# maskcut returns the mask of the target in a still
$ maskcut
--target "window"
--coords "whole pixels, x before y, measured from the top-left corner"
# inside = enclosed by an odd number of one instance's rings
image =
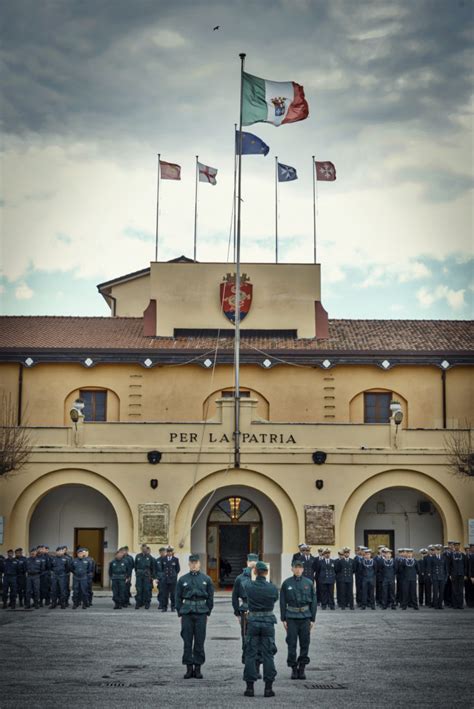
[[[221,396],[224,398],[234,398],[235,392],[234,388],[231,390],[225,390],[221,392]],[[248,390],[242,390],[241,388],[240,393],[240,397],[242,398],[246,397],[250,397],[250,391]]]
[[[390,418],[390,403],[392,399],[392,393],[382,393],[377,392],[367,393],[364,393],[364,423],[388,423]]]
[[[84,402],[85,406],[83,411],[85,422],[98,421],[106,421],[106,411],[107,393],[106,391],[86,390],[80,390],[80,397]]]

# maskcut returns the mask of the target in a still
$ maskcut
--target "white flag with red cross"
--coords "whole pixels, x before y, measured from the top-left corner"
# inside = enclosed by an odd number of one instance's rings
[[[216,184],[216,177],[218,170],[212,167],[203,164],[198,162],[199,181],[208,183],[214,185]]]

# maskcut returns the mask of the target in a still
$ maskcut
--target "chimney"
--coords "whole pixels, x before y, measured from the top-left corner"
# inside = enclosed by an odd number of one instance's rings
[[[156,299],[151,299],[148,305],[143,314],[143,335],[145,336],[152,337],[156,336]]]
[[[320,301],[315,301],[315,323],[316,335],[315,335],[317,339],[328,339],[329,337],[328,316],[327,312]]]

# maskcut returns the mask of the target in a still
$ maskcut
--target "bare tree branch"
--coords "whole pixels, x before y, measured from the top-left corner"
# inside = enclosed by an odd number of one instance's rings
[[[25,464],[28,460],[32,447],[30,432],[26,427],[16,425],[16,410],[11,395],[3,390],[0,393],[0,476],[13,472],[19,471]]]
[[[474,477],[474,457],[471,422],[465,421],[463,429],[451,430],[445,437],[445,445],[449,470],[455,475],[463,477]]]

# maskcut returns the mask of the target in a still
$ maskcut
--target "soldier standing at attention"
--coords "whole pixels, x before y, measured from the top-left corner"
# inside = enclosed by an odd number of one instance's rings
[[[433,593],[432,588],[431,565],[431,561],[434,556],[436,556],[436,550],[434,545],[430,544],[428,547],[428,555],[424,558],[425,580],[425,589],[426,605],[432,608],[433,606]]]
[[[9,606],[11,609],[15,609],[18,590],[17,580],[18,580],[20,562],[14,555],[14,551],[11,549],[7,551],[7,556],[4,561],[4,571],[2,597],[3,599],[3,609],[7,609],[8,594],[10,598]]]
[[[381,568],[383,561],[383,550],[385,547],[385,545],[379,545],[377,548],[377,553],[374,558],[376,573],[375,598],[378,606],[382,606],[382,585]]]
[[[467,559],[465,554],[460,551],[460,542],[456,541],[453,544],[453,550],[449,559],[448,566],[448,570],[451,582],[452,605],[453,609],[462,609],[464,605],[463,599],[464,593],[464,580],[467,576]]]
[[[38,545],[37,550],[37,555],[43,560],[44,564],[40,579],[40,607],[44,603],[49,606],[50,602],[50,580],[51,562],[51,558],[49,555],[49,547],[45,545]]]
[[[156,575],[158,590],[157,597],[158,605],[158,609],[162,610],[163,604],[163,591],[164,587],[163,576],[163,560],[166,556],[166,548],[162,546],[159,550],[159,556],[156,560]]]
[[[18,575],[17,579],[18,591],[19,606],[22,607],[24,606],[26,591],[26,558],[23,553],[23,549],[18,547],[15,551],[15,556],[19,562]]]
[[[148,610],[150,607],[152,593],[153,579],[156,578],[156,564],[155,560],[151,555],[150,547],[146,544],[142,544],[140,553],[135,558],[134,564],[136,579],[136,585],[135,608],[138,609],[143,606]]]
[[[247,599],[247,593],[246,588],[248,584],[252,582],[252,570],[255,566],[258,560],[258,555],[252,553],[247,555],[247,567],[243,569],[242,573],[236,577],[233,588],[232,595],[232,603],[235,615],[238,619],[240,624],[242,644],[242,663],[245,663],[245,648],[247,625],[248,604]]]
[[[426,582],[426,564],[425,560],[428,554],[428,549],[422,547],[419,551],[421,558],[417,561],[418,567],[418,604],[421,606],[425,605],[429,605],[427,601]]]
[[[355,581],[356,595],[356,603],[359,608],[362,604],[362,580],[361,571],[363,556],[363,547],[359,546],[355,547],[354,568]]]
[[[92,606],[93,592],[93,584],[95,573],[96,567],[96,563],[94,559],[90,555],[89,549],[84,547],[85,553],[85,558],[87,559],[89,566],[87,576],[87,584],[88,588],[87,597],[88,606]]]
[[[348,607],[354,611],[353,585],[354,565],[354,560],[350,556],[350,550],[348,547],[344,547],[342,551],[342,557],[335,562],[335,569],[336,575],[339,585],[339,597],[338,604],[342,611]]]
[[[418,567],[417,561],[413,557],[413,549],[407,547],[406,552],[406,558],[403,559],[401,566],[402,594],[402,599],[401,606],[402,610],[406,610],[408,606],[416,610],[419,610],[417,599],[416,586]]]
[[[116,551],[115,558],[109,563],[109,577],[112,583],[112,594],[114,605],[114,609],[121,609],[129,605],[129,601],[127,589],[127,582],[129,579],[129,565],[125,559],[126,551],[122,548]]]
[[[303,574],[307,579],[308,578],[314,581],[314,572],[313,565],[314,567],[315,557],[311,553],[311,548],[307,543],[298,544],[299,552],[293,555],[292,562],[296,560],[302,560],[304,569]]]
[[[190,554],[189,559],[189,573],[181,576],[177,584],[175,604],[178,615],[181,619],[181,634],[184,644],[182,663],[188,667],[183,679],[195,678],[202,679],[201,667],[205,662],[205,652],[204,648],[206,633],[207,620],[213,610],[214,588],[211,578],[200,571],[200,560],[198,554]]]
[[[132,574],[134,567],[134,558],[130,555],[128,546],[125,546],[120,549],[123,553],[123,560],[126,565],[128,574],[127,573],[126,588],[126,603],[122,604],[124,606],[130,606],[131,592],[131,586]]]
[[[161,561],[163,577],[162,582],[163,587],[162,604],[162,612],[167,612],[168,602],[170,601],[171,607],[171,611],[175,612],[175,600],[177,580],[180,570],[180,566],[178,558],[174,556],[174,549],[172,546],[168,546],[166,550],[166,555]]]
[[[33,599],[34,608],[37,609],[40,607],[40,582],[41,574],[44,568],[44,562],[41,557],[37,554],[37,548],[30,549],[30,555],[27,559],[26,564],[27,581],[25,602],[25,608],[27,609],[31,608],[31,599]]]
[[[275,696],[272,686],[277,673],[274,662],[274,656],[277,651],[275,643],[275,626],[277,620],[274,614],[274,605],[278,600],[278,590],[274,585],[266,580],[268,573],[268,566],[262,561],[258,561],[255,566],[256,574],[256,580],[247,586],[247,596],[249,608],[247,638],[245,654],[244,680],[246,684],[245,696],[254,697],[254,682],[258,679],[257,660],[261,656],[263,663],[263,678],[265,682],[264,697],[270,697]]]
[[[59,546],[56,550],[56,555],[52,558],[51,581],[51,609],[57,608],[59,602],[61,609],[65,609],[67,600],[68,584],[70,569],[70,564],[69,560],[65,555],[64,547]]]
[[[432,585],[433,599],[433,608],[438,609],[443,609],[444,588],[447,576],[447,564],[446,557],[441,553],[443,548],[442,544],[436,544],[435,547],[436,554],[431,557],[429,567]]]
[[[318,583],[318,588],[320,592],[320,598],[322,610],[325,610],[328,606],[331,610],[335,610],[334,593],[334,586],[336,578],[335,565],[335,560],[330,558],[330,551],[327,547],[323,552],[323,559],[319,562],[318,567],[317,579]]]
[[[375,610],[375,600],[374,596],[375,578],[375,565],[374,561],[371,557],[371,550],[367,549],[364,553],[364,557],[361,564],[362,595],[361,604],[361,609],[365,610],[368,605],[373,610]]]
[[[71,569],[73,576],[73,609],[77,609],[82,602],[82,609],[88,608],[88,577],[89,563],[85,555],[85,550],[83,547],[79,547],[77,551],[77,556],[72,560]]]
[[[395,565],[394,560],[392,557],[392,550],[386,548],[384,551],[384,557],[382,565],[382,607],[385,611],[390,604],[391,609],[396,610],[395,587]]]
[[[286,640],[288,647],[287,665],[292,668],[291,679],[306,679],[305,667],[310,661],[309,654],[310,632],[314,625],[317,609],[317,600],[313,582],[303,575],[304,569],[303,560],[297,559],[292,562],[293,576],[286,579],[283,583],[280,590],[280,610],[281,620],[287,632]],[[299,640],[300,649],[299,656],[297,652],[297,644]]]

